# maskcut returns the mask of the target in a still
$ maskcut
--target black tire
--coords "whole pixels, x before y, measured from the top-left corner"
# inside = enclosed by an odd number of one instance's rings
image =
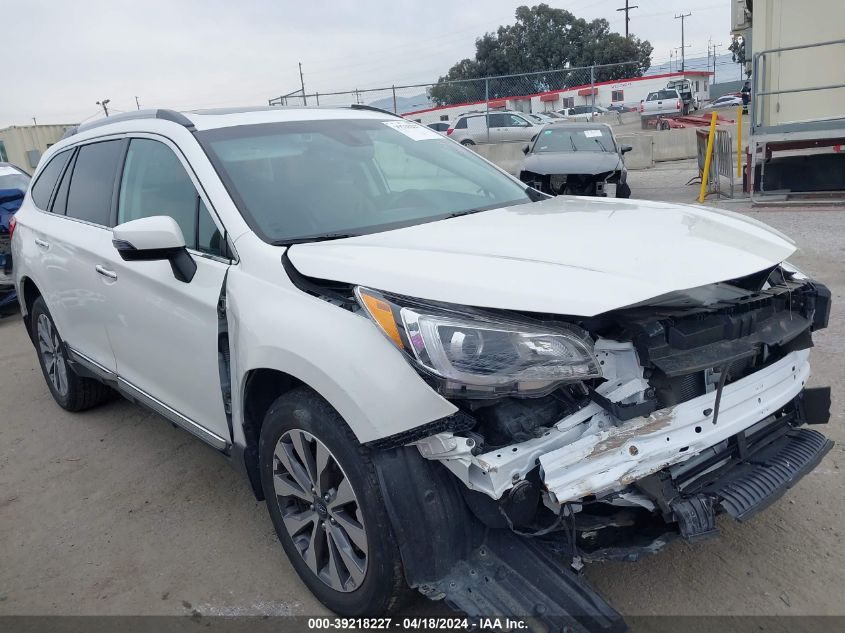
[[[405,581],[401,559],[381,493],[375,470],[367,449],[361,445],[339,414],[314,391],[306,387],[299,387],[277,398],[267,412],[261,430],[259,445],[259,458],[262,486],[270,515],[278,536],[295,570],[314,595],[332,611],[345,617],[382,616],[394,613],[405,605],[413,594]],[[329,586],[309,567],[285,526],[279,500],[287,497],[277,497],[274,485],[275,452],[277,444],[286,433],[303,431],[317,439],[327,448],[353,489],[366,532],[367,562],[365,577],[354,590],[339,591]],[[315,521],[312,529],[318,529]]]
[[[617,187],[616,198],[630,198],[631,190],[627,183],[622,183]]]
[[[465,140],[461,141],[461,144],[465,146],[473,146],[477,144],[472,140],[470,139],[463,139]]]
[[[39,296],[33,303],[30,316],[31,332],[31,337],[35,346],[40,366],[48,387],[56,403],[65,410],[73,412],[80,412],[96,406],[109,399],[112,393],[111,389],[106,385],[96,380],[80,376],[76,373],[68,362],[67,351],[43,298]],[[55,343],[56,355],[52,361],[62,367],[66,377],[65,382],[59,381],[59,387],[51,377],[47,364],[47,360],[39,338],[39,324],[46,317],[51,329],[51,339]]]

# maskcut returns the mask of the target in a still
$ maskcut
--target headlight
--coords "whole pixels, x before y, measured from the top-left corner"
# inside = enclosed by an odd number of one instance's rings
[[[388,295],[363,287],[357,287],[355,291],[359,303],[387,337],[419,368],[438,380],[440,389],[445,394],[479,398],[513,394],[530,395],[548,392],[558,384],[600,377],[601,373],[588,336],[576,327],[550,327],[530,320],[506,319],[469,309],[453,309]]]

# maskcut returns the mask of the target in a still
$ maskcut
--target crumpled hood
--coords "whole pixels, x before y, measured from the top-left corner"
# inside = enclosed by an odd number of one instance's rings
[[[584,174],[593,175],[622,169],[623,165],[618,154],[609,152],[590,152],[582,151],[577,152],[542,153],[528,155],[523,162],[522,170],[529,171],[542,175],[565,174]]]
[[[782,262],[796,250],[790,239],[759,222],[732,212],[695,206],[631,200],[559,196],[544,201],[507,207],[365,236],[290,246],[289,258],[298,271],[307,276],[364,285],[377,289],[424,299],[481,307],[570,315],[591,316],[676,291],[745,276]]]

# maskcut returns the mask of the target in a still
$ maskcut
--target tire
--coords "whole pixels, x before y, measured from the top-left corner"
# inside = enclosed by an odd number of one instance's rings
[[[624,184],[619,185],[617,189],[616,197],[625,199],[630,198],[631,190],[627,183],[622,183]]]
[[[94,379],[79,376],[68,363],[67,351],[43,298],[39,296],[33,303],[31,311],[31,337],[34,343],[44,378],[54,399],[59,406],[68,411],[77,412],[92,408],[108,400],[112,392],[108,386]]]
[[[461,141],[461,144],[465,146],[473,146],[477,144],[473,141],[474,140],[469,139],[466,139]]]
[[[360,445],[342,418],[324,399],[307,387],[299,387],[277,398],[264,417],[259,443],[259,461],[262,485],[270,515],[278,536],[295,570],[314,595],[332,611],[345,617],[382,616],[394,613],[406,604],[413,593],[405,581],[401,559],[368,449]],[[325,463],[321,476],[313,477],[319,463]],[[331,565],[336,558],[342,565]],[[329,494],[328,502],[320,497]]]

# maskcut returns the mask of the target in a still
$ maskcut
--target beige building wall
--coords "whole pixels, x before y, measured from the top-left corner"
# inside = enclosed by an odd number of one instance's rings
[[[34,125],[32,126],[12,126],[0,130],[0,142],[5,149],[6,161],[12,163],[31,174],[33,173],[43,153],[53,144],[61,139],[69,125]]]
[[[752,43],[754,54],[769,49],[803,45],[841,39],[845,39],[845,0],[755,0],[753,7]],[[766,72],[758,71],[765,79],[762,91],[785,90],[837,84],[845,84],[845,43],[835,45],[767,54],[765,58]],[[762,125],[774,125],[845,117],[845,88],[768,96],[761,98]]]

